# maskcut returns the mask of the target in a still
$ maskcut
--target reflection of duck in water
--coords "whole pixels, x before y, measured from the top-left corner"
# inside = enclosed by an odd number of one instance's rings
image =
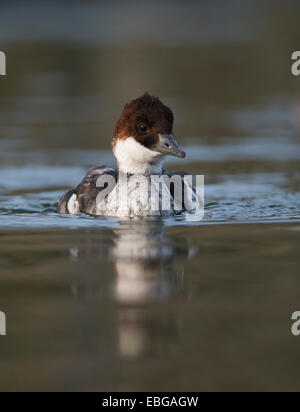
[[[115,262],[116,278],[114,286],[114,293],[119,303],[129,304],[144,303],[160,300],[166,300],[178,291],[182,290],[183,284],[183,271],[178,262],[176,265],[176,255],[179,259],[181,250],[175,247],[170,240],[163,237],[163,230],[161,225],[156,222],[151,223],[147,222],[147,224],[127,225],[121,225],[115,232],[118,236],[115,245],[111,250],[111,254]]]
[[[162,310],[154,303],[167,302],[176,297],[183,295],[185,287],[184,272],[184,261],[193,254],[193,248],[189,247],[186,238],[178,243],[163,235],[164,228],[162,220],[154,220],[145,222],[121,222],[120,226],[114,230],[115,240],[108,246],[104,244],[97,252],[92,243],[87,249],[72,249],[72,258],[80,259],[91,256],[109,256],[113,261],[116,275],[112,284],[112,296],[118,304],[117,322],[119,349],[121,355],[127,357],[134,357],[155,352],[168,350],[176,340],[178,333],[176,310],[168,305]]]
[[[191,251],[185,241],[179,245],[164,237],[162,222],[157,221],[138,224],[123,224],[115,232],[118,236],[115,245],[111,250],[111,254],[115,261],[116,278],[113,286],[114,296],[120,305],[118,312],[118,335],[120,355],[129,358],[160,352],[164,353],[172,348],[178,339],[178,329],[177,314],[167,306],[162,311],[158,305],[150,304],[156,302],[167,302],[173,298],[184,293],[184,269],[182,259],[187,257]]]

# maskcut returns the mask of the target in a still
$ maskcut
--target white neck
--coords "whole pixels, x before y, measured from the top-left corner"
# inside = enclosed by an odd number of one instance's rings
[[[124,173],[137,174],[150,174],[161,173],[163,161],[165,156],[159,153],[154,152],[140,144],[133,137],[129,137],[124,140],[118,140],[114,148],[114,153],[116,158],[117,158],[119,170]]]

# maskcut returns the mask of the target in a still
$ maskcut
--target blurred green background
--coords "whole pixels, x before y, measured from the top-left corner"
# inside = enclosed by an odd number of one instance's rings
[[[300,128],[300,78],[291,75],[292,53],[300,49],[299,0],[202,1],[184,0],[42,1],[1,1],[0,22],[0,49],[7,55],[7,76],[0,76],[0,309],[6,313],[8,335],[0,338],[0,390],[116,390],[124,391],[257,390],[299,390],[299,341],[291,335],[291,314],[299,308]],[[158,96],[173,109],[175,116],[175,135],[188,154],[184,161],[169,159],[168,167],[205,175],[205,221],[193,224],[174,219],[155,222],[127,222],[82,216],[60,216],[56,214],[57,201],[63,192],[78,183],[88,167],[113,162],[110,141],[114,124],[124,104],[146,91]]]
[[[221,136],[257,136],[278,134],[289,125],[298,134],[299,123],[292,124],[282,115],[276,117],[276,108],[282,107],[298,112],[300,80],[291,75],[291,53],[299,48],[299,2],[288,0],[283,4],[279,1],[243,1],[154,1],[107,1],[31,2],[3,1],[1,5],[0,28],[1,49],[6,52],[8,76],[1,78],[0,138],[6,137],[29,138],[42,147],[108,148],[113,126],[123,104],[147,90],[170,104],[176,114],[176,133],[181,138],[201,138],[211,144]],[[249,125],[232,115],[235,110],[245,110],[251,107],[267,111],[248,119]]]

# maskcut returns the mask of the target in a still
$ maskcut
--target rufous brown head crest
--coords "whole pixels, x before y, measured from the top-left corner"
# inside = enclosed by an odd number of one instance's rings
[[[172,132],[174,118],[171,110],[158,99],[160,98],[149,95],[146,91],[144,95],[126,104],[119,119],[116,124],[113,135],[113,147],[118,139],[123,140],[129,137],[133,137],[137,142],[150,149],[155,147],[159,140],[159,134],[166,135],[170,135]]]

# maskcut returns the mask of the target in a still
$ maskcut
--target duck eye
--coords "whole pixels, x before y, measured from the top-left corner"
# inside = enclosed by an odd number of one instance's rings
[[[145,133],[148,129],[147,125],[144,123],[139,123],[138,126],[138,131],[141,133]]]

